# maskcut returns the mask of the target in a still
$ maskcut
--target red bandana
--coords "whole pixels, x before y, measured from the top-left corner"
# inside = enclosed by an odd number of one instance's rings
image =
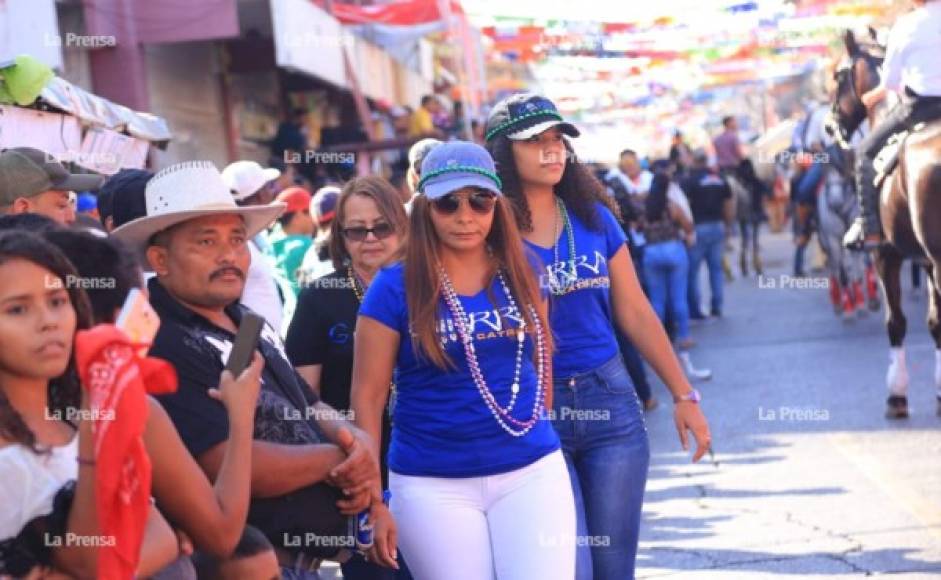
[[[148,413],[147,393],[157,394],[174,392],[178,386],[175,369],[165,360],[138,357],[139,344],[132,344],[126,335],[113,325],[100,325],[77,333],[75,351],[77,366],[82,386],[90,392],[90,410],[95,420],[92,428],[97,469],[95,486],[96,504],[103,542],[99,557],[98,577],[119,579],[133,578],[138,565],[143,535],[148,516],[151,482],[151,465],[142,440]]]

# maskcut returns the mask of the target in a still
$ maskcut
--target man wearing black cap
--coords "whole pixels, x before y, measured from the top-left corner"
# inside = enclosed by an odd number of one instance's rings
[[[145,188],[154,173],[138,169],[123,169],[106,180],[101,187],[98,197],[99,216],[106,231],[110,232],[124,224],[146,215]]]
[[[62,224],[67,225],[75,222],[75,212],[69,197],[70,191],[83,191],[96,190],[100,187],[102,180],[101,176],[90,174],[72,174],[51,155],[35,148],[21,147],[4,150],[0,155],[0,213],[6,214],[35,213],[44,215]]]

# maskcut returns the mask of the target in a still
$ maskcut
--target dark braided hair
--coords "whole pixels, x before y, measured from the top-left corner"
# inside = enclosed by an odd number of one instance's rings
[[[559,182],[554,188],[555,194],[561,198],[569,210],[592,231],[600,231],[603,225],[596,208],[597,203],[604,205],[620,220],[620,212],[613,200],[607,193],[605,188],[585,165],[579,161],[568,139],[563,138],[567,156],[564,172]],[[503,185],[502,190],[510,202],[521,232],[532,232],[532,217],[522,187],[512,151],[512,140],[501,134],[487,142],[487,148],[496,163],[497,171]]]
[[[21,230],[0,231],[0,265],[16,259],[26,260],[47,270],[60,279],[68,292],[72,306],[76,312],[77,330],[89,328],[91,320],[90,308],[86,294],[74,284],[64,284],[69,277],[77,278],[76,270],[59,249],[37,235]],[[50,412],[66,418],[68,409],[78,408],[81,402],[80,384],[75,363],[73,345],[73,353],[64,374],[51,380],[48,385],[48,407]],[[0,387],[0,436],[11,442],[22,444],[37,453],[49,452],[37,445],[35,435],[29,428],[21,416],[12,406]]]

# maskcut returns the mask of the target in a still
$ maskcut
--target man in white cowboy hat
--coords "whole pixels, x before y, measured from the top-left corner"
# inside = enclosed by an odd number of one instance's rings
[[[289,304],[287,299],[294,300],[293,292],[288,281],[278,279],[277,270],[268,256],[270,250],[263,231],[251,239],[248,245],[251,256],[251,263],[248,270],[241,302],[265,318],[277,332],[281,333],[284,326],[284,314],[287,308],[293,312],[293,304]],[[282,173],[276,168],[264,168],[255,161],[241,160],[232,163],[223,169],[222,176],[237,205],[244,207],[265,206],[273,202],[276,192],[276,181]]]
[[[229,431],[224,407],[206,392],[216,387],[246,307],[239,303],[251,257],[246,242],[284,212],[284,203],[239,208],[217,169],[210,162],[196,161],[168,167],[149,180],[145,191],[147,214],[116,229],[111,234],[132,246],[144,257],[145,268],[157,274],[149,283],[150,301],[162,321],[149,354],[170,361],[178,371],[179,385],[177,392],[159,397],[189,450],[211,478],[217,476]],[[370,504],[369,491],[358,491],[337,502],[341,489],[365,490],[379,478],[378,462],[369,450],[366,435],[321,401],[293,368],[286,355],[279,335],[266,325],[257,346],[265,362],[255,421],[255,440],[252,458],[252,499],[248,523],[263,531],[275,546],[283,566],[316,567],[323,552],[290,543],[289,530],[323,530],[323,522],[341,520],[337,506],[354,515]]]

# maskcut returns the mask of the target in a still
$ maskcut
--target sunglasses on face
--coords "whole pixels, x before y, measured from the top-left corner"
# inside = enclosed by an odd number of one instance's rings
[[[450,215],[457,212],[461,204],[461,199],[466,199],[473,211],[479,214],[486,214],[493,210],[496,202],[496,195],[489,191],[477,191],[465,196],[452,193],[431,201],[432,207],[438,212],[445,215]]]
[[[372,233],[376,239],[381,240],[387,238],[395,233],[393,226],[387,223],[380,223],[375,225],[371,228],[367,228],[363,226],[356,226],[342,229],[342,232],[346,239],[357,242],[365,241],[369,234]]]

